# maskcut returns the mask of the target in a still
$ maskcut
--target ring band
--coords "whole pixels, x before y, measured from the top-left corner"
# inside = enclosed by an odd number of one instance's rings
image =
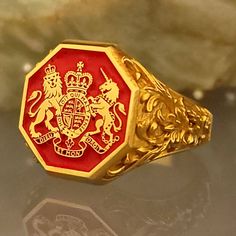
[[[51,172],[70,175],[98,181],[104,181],[111,180],[134,168],[167,155],[187,149],[209,141],[211,133],[212,117],[210,112],[190,99],[174,91],[158,80],[151,74],[138,62],[121,51],[117,46],[112,44],[70,40],[60,44],[47,55],[26,77],[23,94],[19,127],[28,145],[44,168]]]

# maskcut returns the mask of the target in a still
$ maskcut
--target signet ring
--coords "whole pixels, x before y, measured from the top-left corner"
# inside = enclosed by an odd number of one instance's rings
[[[157,159],[198,145],[209,141],[211,135],[212,115],[209,111],[192,100],[176,92],[167,86],[144,68],[140,63],[113,44],[107,43],[67,40],[57,46],[26,75],[24,86],[20,116],[19,128],[29,147],[46,171],[72,176],[95,181],[110,181],[128,171]]]

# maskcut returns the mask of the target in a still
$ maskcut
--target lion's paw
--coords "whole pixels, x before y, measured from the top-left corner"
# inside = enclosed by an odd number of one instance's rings
[[[61,111],[60,110],[56,110],[55,114],[57,115],[55,116],[60,116],[61,115]]]
[[[36,132],[31,134],[32,138],[37,138],[41,136],[42,134],[40,132]]]
[[[50,130],[53,132],[58,132],[60,130],[56,127],[52,127]]]

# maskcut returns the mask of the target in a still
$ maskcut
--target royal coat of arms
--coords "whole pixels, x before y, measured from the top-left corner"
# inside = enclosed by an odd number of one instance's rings
[[[79,61],[73,66],[77,69],[68,71],[63,75],[58,72],[56,66],[52,64],[47,64],[44,70],[45,74],[42,79],[43,87],[43,91],[37,90],[33,91],[27,102],[30,103],[28,114],[32,120],[29,126],[29,131],[32,138],[36,144],[40,145],[52,140],[55,152],[61,156],[71,158],[78,158],[82,156],[89,145],[97,153],[102,154],[108,151],[113,144],[119,140],[119,135],[116,133],[122,129],[122,123],[121,114],[126,116],[125,105],[119,101],[119,94],[120,90],[117,84],[107,74],[101,66],[100,73],[104,81],[99,87],[99,95],[95,96],[88,96],[88,91],[93,84],[94,79],[91,73],[83,71],[85,65],[83,61]],[[42,133],[37,130],[38,125],[46,127],[47,133]],[[86,130],[93,119],[94,125],[94,129]],[[63,82],[66,86],[66,90],[63,94]],[[94,138],[98,133],[100,138]]]

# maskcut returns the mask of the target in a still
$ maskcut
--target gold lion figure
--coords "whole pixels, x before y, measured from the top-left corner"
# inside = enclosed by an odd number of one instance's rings
[[[34,100],[35,100],[31,106],[28,113],[30,117],[34,117],[36,116],[35,120],[31,123],[29,128],[31,136],[34,138],[41,136],[41,133],[35,131],[35,126],[39,124],[44,121],[45,125],[48,129],[49,130],[53,132],[57,132],[58,128],[57,127],[53,127],[50,121],[53,117],[53,114],[50,108],[55,108],[56,110],[56,114],[60,114],[60,107],[58,101],[59,103],[60,98],[62,95],[62,83],[60,78],[59,72],[56,72],[56,67],[53,65],[48,64],[50,65],[44,69],[46,74],[43,79],[44,79],[43,85],[44,93],[44,100],[37,109],[33,112],[32,110],[35,105],[40,101],[42,96],[42,92],[39,90],[37,90],[33,92],[28,100],[28,102]]]
[[[116,111],[118,107],[118,109],[122,114],[126,115],[125,109],[123,104],[119,102],[116,102],[119,97],[119,89],[116,83],[112,81],[113,80],[108,78],[108,77],[101,68],[101,71],[103,75],[106,80],[106,82],[99,86],[99,90],[101,91],[101,95],[98,96],[94,98],[92,97],[87,98],[93,102],[90,105],[91,114],[94,116],[97,114],[101,115],[101,118],[97,120],[95,124],[96,130],[94,131],[89,132],[90,136],[101,132],[101,128],[103,128],[102,139],[105,143],[114,143],[113,134],[111,131],[112,126],[115,132],[117,132],[121,129],[122,125],[122,121]],[[119,124],[117,127],[115,123],[115,118],[117,118]],[[105,140],[105,135],[108,135],[109,139],[110,140]],[[109,110],[112,106],[113,108],[113,113]],[[116,139],[119,138],[117,135]]]

